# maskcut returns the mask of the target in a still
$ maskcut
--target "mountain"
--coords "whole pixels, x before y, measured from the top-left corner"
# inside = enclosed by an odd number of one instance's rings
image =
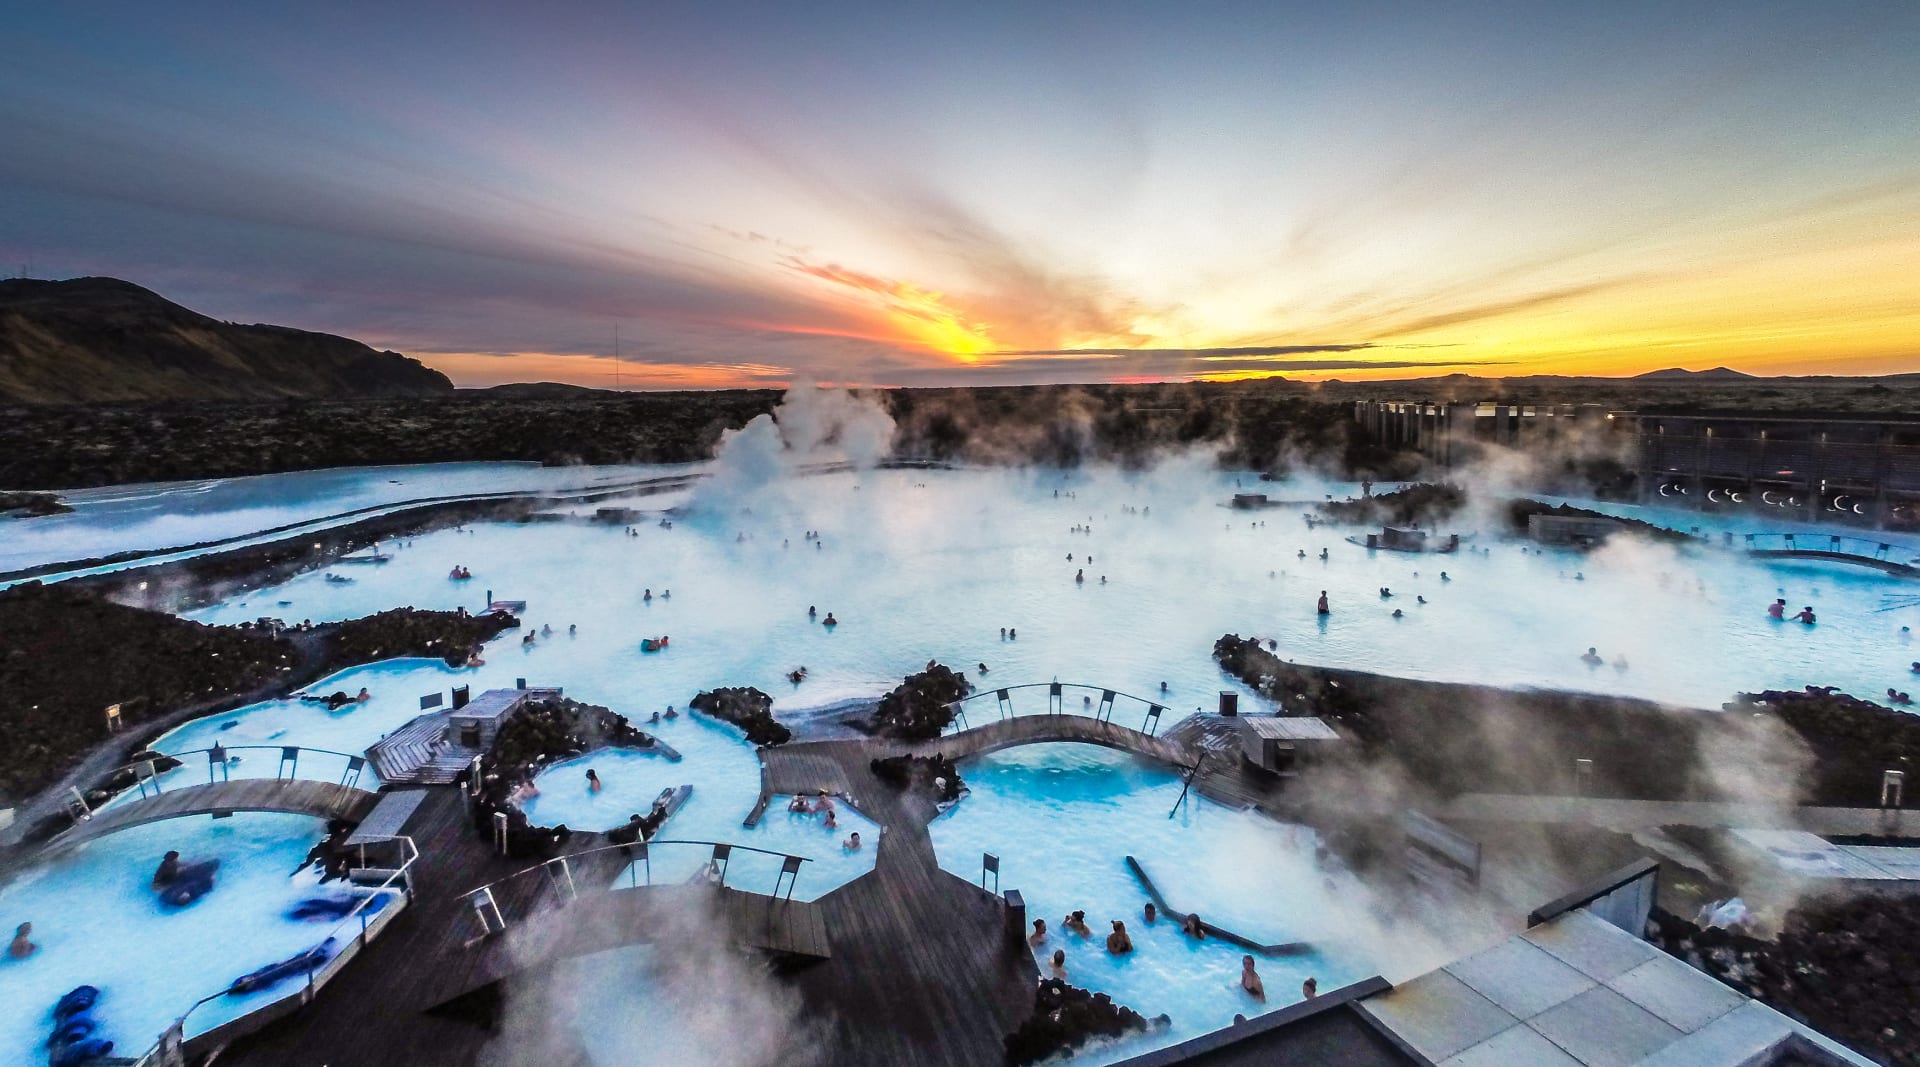
[[[1673,381],[1720,381],[1751,380],[1757,376],[1724,367],[1718,367],[1698,372],[1680,368],[1670,368],[1648,372],[1634,376],[1634,380]]]
[[[199,314],[132,283],[110,278],[82,278],[63,281],[0,279],[0,403],[66,403],[99,401],[390,396],[448,393],[454,388],[447,377],[402,354],[377,350],[348,338],[270,325],[236,325]]]

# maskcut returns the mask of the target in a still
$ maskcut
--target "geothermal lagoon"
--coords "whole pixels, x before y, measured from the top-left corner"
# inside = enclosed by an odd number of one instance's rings
[[[315,692],[370,690],[370,700],[332,711],[290,697],[187,722],[154,745],[181,754],[219,744],[250,753],[227,767],[233,777],[273,775],[272,757],[243,747],[293,745],[356,755],[419,714],[419,697],[466,685],[475,694],[525,681],[612,709],[679,750],[682,760],[604,750],[544,768],[525,810],[534,823],[607,831],[671,786],[694,786],[662,838],[727,841],[806,858],[793,899],[815,901],[871,871],[883,828],[845,804],[837,831],[788,812],[780,794],[755,828],[740,825],[761,794],[758,758],[736,728],[686,712],[691,696],[721,686],[757,686],[803,737],[892,688],[933,659],[964,672],[979,690],[1060,680],[1165,704],[1167,725],[1233,691],[1244,711],[1273,709],[1211,660],[1213,641],[1226,632],[1270,638],[1282,659],[1425,679],[1607,693],[1712,709],[1738,691],[1823,684],[1871,695],[1910,679],[1905,584],[1870,572],[1620,539],[1591,555],[1544,549],[1506,537],[1489,512],[1451,524],[1471,538],[1457,555],[1403,555],[1349,544],[1352,528],[1306,524],[1307,506],[1240,512],[1224,505],[1237,490],[1305,504],[1358,494],[1357,486],[1306,479],[1275,483],[1178,459],[1151,471],[865,469],[776,476],[726,470],[689,490],[555,508],[553,521],[472,524],[381,544],[385,565],[324,568],[185,612],[200,623],[339,621],[399,606],[480,612],[491,598],[526,602],[522,625],[486,646],[484,666],[453,669],[436,660],[392,660],[347,670],[310,687]],[[1172,1024],[1161,1032],[1085,1052],[1078,1062],[1108,1062],[1298,1001],[1304,977],[1324,988],[1407,965],[1381,955],[1349,874],[1317,862],[1314,832],[1181,794],[1177,770],[1089,746],[1039,743],[962,761],[968,792],[928,827],[945,871],[978,882],[982,852],[1001,856],[1001,876],[1052,929],[1035,961],[1064,947],[1070,981]],[[0,1030],[0,1060],[25,1063],[44,1055],[41,1009],[80,982],[103,990],[97,1014],[123,1054],[139,1055],[171,1020],[250,969],[310,946],[326,927],[284,918],[312,876],[287,877],[321,829],[314,819],[258,815],[157,823],[92,843],[10,876],[0,888],[0,921],[35,921],[43,952],[0,967],[0,999],[19,1007]],[[415,500],[708,471],[708,467],[547,471],[506,464],[374,469],[117,490],[83,498],[57,534],[6,541],[15,565],[57,564],[60,543],[82,559],[347,521],[346,514]],[[1268,942],[1311,942],[1310,954],[1262,961],[1265,1005],[1238,990],[1239,950],[1140,922],[1144,895],[1125,857],[1148,869],[1171,901]],[[145,881],[164,850],[223,859],[217,889],[187,910],[158,908]],[[742,855],[728,884],[770,892],[778,860]],[[658,849],[654,880],[696,876],[705,854]],[[594,997],[604,1010],[659,1001],[659,993],[600,981]],[[188,1018],[191,1035],[256,1006],[225,997]],[[1818,626],[1768,621],[1764,609],[1776,596],[1819,613]],[[1115,959],[1098,948],[1111,919],[1126,920],[1138,951]],[[1058,927],[1071,910],[1085,909],[1096,939],[1083,942]],[[633,524],[588,522],[596,506],[640,509]],[[645,983],[648,967],[578,963]],[[1615,507],[1617,512],[1698,525],[1691,517]],[[589,766],[607,783],[598,795],[583,787]],[[870,844],[861,852],[841,848],[854,829]],[[207,773],[190,759],[175,782]],[[1129,704],[1114,719],[1138,727]],[[1332,614],[1313,611],[1324,589]]]

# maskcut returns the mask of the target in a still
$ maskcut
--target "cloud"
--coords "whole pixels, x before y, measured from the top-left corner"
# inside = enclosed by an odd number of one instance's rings
[[[995,357],[1009,356],[1014,357],[1136,356],[1149,357],[1183,357],[1206,360],[1218,360],[1234,358],[1279,357],[1313,353],[1359,351],[1377,347],[1371,342],[1354,343],[1207,348],[1085,348],[1022,350],[991,353]]]
[[[1394,325],[1381,332],[1387,335],[1405,335],[1421,333],[1436,329],[1499,317],[1510,313],[1564,302],[1634,284],[1647,278],[1645,274],[1632,274],[1556,288],[1516,297],[1475,304],[1429,315]]]

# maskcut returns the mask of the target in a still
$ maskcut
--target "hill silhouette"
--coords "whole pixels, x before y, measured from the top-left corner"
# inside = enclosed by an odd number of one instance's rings
[[[0,279],[0,402],[43,404],[109,401],[377,397],[447,393],[454,387],[445,376],[402,354],[378,350],[348,338],[272,325],[240,325],[217,320],[174,303],[138,285],[112,278],[84,278],[61,281]]]

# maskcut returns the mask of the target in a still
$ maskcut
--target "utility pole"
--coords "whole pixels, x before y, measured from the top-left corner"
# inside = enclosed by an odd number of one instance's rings
[[[618,324],[616,323],[614,327],[614,354],[615,358],[614,373],[616,384],[616,391],[620,391],[620,358],[619,335]]]

